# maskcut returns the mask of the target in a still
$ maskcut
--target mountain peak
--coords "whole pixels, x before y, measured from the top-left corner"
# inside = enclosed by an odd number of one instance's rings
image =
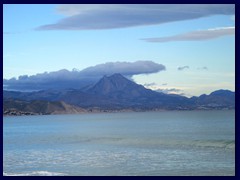
[[[108,77],[111,78],[125,78],[122,74],[118,73],[116,73],[110,76]]]
[[[99,94],[101,95],[105,95],[113,92],[120,91],[121,91],[126,88],[130,86],[133,86],[133,83],[135,86],[139,86],[138,85],[131,81],[126,78],[120,74],[118,73],[117,73],[110,76],[103,76],[93,87],[88,90],[89,93]]]
[[[93,94],[109,96],[115,98],[120,98],[118,97],[127,98],[133,98],[137,97],[144,96],[147,94],[151,94],[154,93],[150,90],[146,89],[142,86],[128,79],[122,75],[118,73],[116,73],[110,76],[105,76],[96,83],[92,88],[88,89],[87,93]]]
[[[107,75],[105,75],[99,80],[101,80],[105,79],[106,81],[106,79],[111,80],[111,79],[115,80],[122,79],[129,80],[121,74],[120,73],[116,73],[109,76]]]

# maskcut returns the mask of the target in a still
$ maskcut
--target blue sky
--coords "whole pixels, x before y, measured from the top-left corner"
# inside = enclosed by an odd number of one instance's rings
[[[143,70],[142,74],[131,74],[134,81],[147,87],[156,90],[192,96],[211,92],[218,89],[229,89],[235,91],[235,5],[217,5],[209,8],[208,5],[195,5],[191,7],[180,5],[148,5],[77,5],[11,5],[5,4],[3,11],[3,78],[8,79],[22,75],[35,75],[40,73],[56,71],[66,69],[70,71],[74,68],[80,70],[93,66],[110,62],[124,62],[149,61],[166,66],[165,70],[161,69],[157,72],[145,74]],[[181,71],[177,68],[186,66]]]

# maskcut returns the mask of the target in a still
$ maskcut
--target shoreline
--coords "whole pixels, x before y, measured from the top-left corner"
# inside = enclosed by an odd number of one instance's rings
[[[4,111],[3,116],[3,117],[7,117],[26,116],[36,116],[55,115],[69,115],[88,114],[93,114],[112,113],[121,113],[136,112],[140,112],[138,113],[145,112],[162,112],[173,111],[171,112],[178,111],[217,111],[235,111],[235,108],[231,108],[213,109],[201,109],[195,108],[197,109],[154,109],[150,110],[134,109],[130,109],[112,110],[105,110],[101,109],[99,110],[93,109],[95,110],[89,109],[91,110],[86,109],[86,111],[76,112],[57,112],[45,113],[41,113],[27,112],[19,111],[15,110],[11,111],[8,110],[8,113],[4,113],[7,111]]]

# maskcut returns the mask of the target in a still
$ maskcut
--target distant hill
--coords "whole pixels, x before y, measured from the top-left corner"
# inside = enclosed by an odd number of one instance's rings
[[[196,106],[201,107],[216,108],[235,108],[235,93],[231,91],[227,90],[218,90],[213,92],[208,95],[204,94],[196,98],[195,101]]]
[[[8,100],[4,100],[3,103],[3,114],[6,115],[23,115],[52,114],[66,114],[83,113],[87,111],[83,109],[82,108],[73,106],[65,103],[66,102],[53,102],[37,100],[30,101],[16,100],[10,99]]]
[[[24,109],[16,108],[22,111],[29,110],[40,113],[75,112],[84,111],[84,109],[88,111],[92,109],[107,110],[120,110],[124,109],[139,110],[156,110],[160,109],[173,110],[182,110],[205,109],[235,109],[235,93],[228,90],[217,90],[208,95],[202,95],[198,97],[187,98],[183,96],[167,94],[156,92],[139,85],[119,74],[115,74],[111,76],[105,76],[95,84],[81,89],[68,89],[56,91],[52,90],[33,92],[25,92],[3,91],[4,107],[9,109],[18,106],[18,101],[23,101]],[[37,110],[42,109],[42,112]],[[81,107],[82,109],[76,109]]]

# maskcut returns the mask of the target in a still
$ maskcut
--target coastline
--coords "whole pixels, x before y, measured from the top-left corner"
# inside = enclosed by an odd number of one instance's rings
[[[113,110],[107,109],[109,110],[103,109],[84,109],[84,111],[74,112],[57,112],[59,111],[48,113],[42,113],[28,112],[18,111],[13,109],[11,110],[5,110],[3,113],[3,117],[22,116],[33,116],[52,115],[59,115],[78,114],[89,114],[108,113],[118,113],[137,112],[157,112],[176,111],[228,111],[235,110],[235,108],[197,108],[193,109],[111,109]]]

